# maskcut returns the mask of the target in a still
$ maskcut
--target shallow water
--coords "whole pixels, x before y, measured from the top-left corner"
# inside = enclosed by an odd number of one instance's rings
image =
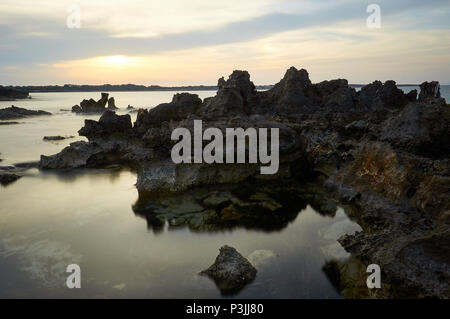
[[[194,232],[186,228],[170,228],[166,224],[160,233],[147,228],[146,220],[135,215],[131,207],[137,198],[134,174],[129,172],[117,173],[97,170],[66,176],[34,172],[0,191],[0,283],[0,297],[73,297],[100,298],[121,297],[154,298],[199,298],[220,297],[221,293],[210,279],[196,274],[212,264],[221,246],[226,244],[234,247],[245,256],[249,257],[259,270],[255,281],[238,293],[236,297],[249,298],[338,298],[339,296],[321,269],[327,260],[333,257],[345,258],[349,255],[336,243],[336,238],[345,231],[350,232],[361,229],[348,219],[340,208],[335,217],[321,216],[309,206],[300,212],[297,217],[282,230],[269,232],[241,228],[212,232]],[[70,290],[65,287],[66,274],[65,267],[71,263],[79,264],[82,270],[82,288]]]
[[[4,159],[0,165],[9,165],[19,162],[39,160],[41,154],[50,155],[58,152],[64,147],[77,140],[87,140],[83,137],[79,137],[77,132],[84,124],[85,119],[99,120],[100,115],[80,115],[62,110],[71,110],[72,106],[78,104],[84,99],[93,98],[97,101],[101,97],[100,92],[67,92],[63,93],[31,93],[32,99],[13,101],[0,101],[0,109],[13,105],[33,110],[42,110],[50,112],[52,116],[41,116],[29,117],[11,121],[17,121],[21,123],[16,125],[0,125],[0,159]],[[109,96],[113,96],[117,107],[122,108],[116,113],[127,114],[125,108],[129,105],[136,107],[150,108],[162,103],[170,101],[176,92],[112,92]],[[75,138],[59,141],[42,141],[43,137],[52,135],[73,136]],[[198,94],[201,99],[216,94],[212,91],[197,91],[192,93]],[[133,123],[136,117],[136,113],[130,113]]]
[[[169,227],[168,221],[157,231],[148,225],[148,221],[132,209],[138,198],[135,186],[136,178],[134,173],[126,171],[94,170],[60,173],[45,173],[32,169],[22,178],[7,187],[0,186],[0,298],[26,297],[37,298],[53,297],[70,298],[207,298],[222,297],[221,293],[212,280],[197,274],[212,264],[221,246],[229,244],[254,263],[258,270],[256,280],[232,297],[249,298],[341,298],[321,268],[332,258],[345,259],[350,257],[337,242],[337,238],[344,233],[351,233],[361,228],[346,216],[342,208],[338,208],[336,214],[325,216],[318,213],[309,205],[298,210],[287,223],[275,230],[269,231],[263,227],[237,227],[210,231],[192,230],[188,227]],[[33,99],[12,103],[21,107],[46,110],[56,114],[51,116],[33,117],[19,120],[22,124],[0,127],[0,158],[5,159],[0,165],[39,160],[40,154],[52,155],[80,137],[60,142],[43,142],[42,137],[46,135],[75,135],[86,118],[98,119],[98,115],[86,117],[58,110],[68,109],[83,98],[100,98],[98,93],[42,93],[33,95]],[[129,104],[138,107],[152,106],[170,100],[174,92],[113,92],[117,106],[124,108]],[[65,285],[67,264],[80,264],[82,275],[82,288],[70,290]],[[215,92],[195,92],[203,98]],[[10,106],[11,102],[1,102],[0,107]]]

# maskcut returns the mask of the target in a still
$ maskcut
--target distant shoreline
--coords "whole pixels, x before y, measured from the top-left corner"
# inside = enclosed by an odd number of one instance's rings
[[[57,85],[43,86],[3,86],[3,88],[11,89],[24,92],[35,93],[68,92],[124,92],[164,91],[214,91],[218,90],[218,86],[210,85],[186,86],[177,86],[169,87],[154,85],[149,86],[128,84],[124,85],[110,85],[67,85],[61,86]],[[272,88],[274,85],[256,85],[256,90],[266,90]],[[359,88],[368,84],[349,84],[350,86]],[[421,84],[397,84],[397,86],[418,86]]]
[[[130,91],[134,92],[155,91],[214,91],[218,90],[218,86],[208,86],[204,85],[194,86],[187,86],[167,87],[154,85],[150,86],[132,85],[66,85],[62,86],[4,86],[4,88],[10,89],[23,92],[36,93],[65,92],[125,92]],[[260,85],[255,88],[259,90],[269,89],[274,86],[270,85]]]

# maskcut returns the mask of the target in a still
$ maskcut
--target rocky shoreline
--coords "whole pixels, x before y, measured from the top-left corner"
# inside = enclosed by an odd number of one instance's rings
[[[227,80],[219,78],[217,96],[202,100],[195,94],[175,94],[171,102],[161,104],[149,110],[139,109],[134,125],[129,114],[120,116],[105,108],[108,96],[103,95],[99,102],[91,101],[90,111],[100,105],[104,112],[99,121],[86,120],[79,134],[88,138],[88,142],[75,142],[53,156],[41,156],[39,169],[69,169],[87,167],[103,167],[114,164],[129,166],[137,172],[138,206],[155,211],[155,202],[204,187],[220,188],[212,204],[203,198],[204,208],[217,207],[207,216],[204,209],[194,210],[186,222],[195,224],[196,219],[235,216],[235,211],[252,211],[252,205],[245,205],[220,190],[223,185],[263,184],[287,181],[303,184],[310,183],[327,190],[329,197],[348,207],[354,219],[364,228],[362,232],[341,237],[338,242],[362,265],[375,263],[381,266],[384,286],[375,297],[450,297],[450,106],[439,95],[436,82],[422,83],[419,98],[415,90],[407,94],[398,89],[394,81],[376,81],[356,91],[343,79],[311,83],[307,70],[291,67],[282,80],[269,90],[257,92],[246,71],[234,71]],[[173,128],[184,127],[193,130],[193,121],[197,119],[203,121],[203,128],[214,127],[224,131],[228,127],[279,128],[280,140],[280,165],[278,173],[273,175],[259,175],[259,164],[174,164],[169,154],[174,142],[170,138]],[[357,281],[348,278],[361,272],[348,272],[348,264],[334,262],[327,267],[327,274],[334,274],[336,286],[346,297],[371,297],[358,293],[350,286]],[[277,200],[264,199],[258,202],[277,211]],[[165,215],[147,213],[148,220],[160,220]],[[251,221],[259,217],[253,213]]]

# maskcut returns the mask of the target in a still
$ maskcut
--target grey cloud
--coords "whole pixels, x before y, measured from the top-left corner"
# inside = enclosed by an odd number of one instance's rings
[[[212,31],[206,30],[175,34],[170,34],[154,38],[113,38],[109,32],[87,29],[68,29],[65,25],[65,21],[52,21],[24,20],[28,27],[16,24],[8,26],[0,25],[0,65],[8,65],[40,63],[52,63],[63,60],[79,59],[103,55],[132,55],[149,54],[172,50],[178,50],[213,45],[243,42],[263,37],[283,31],[319,26],[323,26],[342,21],[353,20],[364,29],[367,16],[366,7],[372,1],[354,2],[346,1],[308,15],[304,14],[273,13],[243,21],[228,24],[221,28]],[[382,9],[382,19],[403,14],[412,10],[422,12],[426,15],[428,9],[435,7],[444,6],[447,10],[449,6],[448,1],[429,1],[409,0],[407,1],[378,1]],[[28,31],[32,30],[36,32],[49,32],[57,36],[28,36],[22,33],[24,29]],[[354,40],[367,40],[369,37],[359,39],[355,37]]]

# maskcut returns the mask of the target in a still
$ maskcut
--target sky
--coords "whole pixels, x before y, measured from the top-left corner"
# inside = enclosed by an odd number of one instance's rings
[[[238,0],[217,1],[207,0],[77,0],[0,0],[0,85],[100,84],[187,85],[216,85],[218,77],[230,75],[233,70],[248,70],[255,84],[272,84],[278,82],[290,66],[307,69],[313,82],[345,77],[351,83],[369,83],[375,80],[394,80],[398,83],[419,83],[436,79],[442,83],[450,83],[450,0],[363,1],[345,0]],[[367,9],[370,4],[376,4],[378,9]]]

